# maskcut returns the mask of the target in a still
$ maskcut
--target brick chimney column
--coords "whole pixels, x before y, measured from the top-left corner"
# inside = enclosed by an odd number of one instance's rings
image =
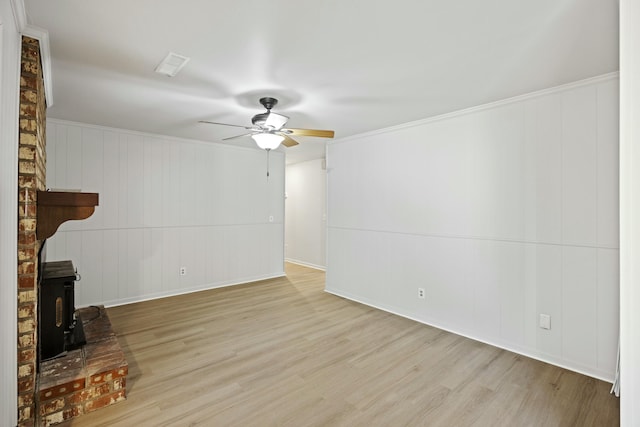
[[[46,125],[46,104],[40,54],[39,40],[23,36],[20,83],[20,100],[18,174],[18,245],[17,252],[18,274],[18,340],[17,344],[18,410],[18,426],[23,427],[35,425],[36,413],[35,399],[37,364],[36,346],[37,342],[37,274],[37,256],[42,243],[36,239],[37,190],[45,190],[46,174],[46,154],[45,147]]]

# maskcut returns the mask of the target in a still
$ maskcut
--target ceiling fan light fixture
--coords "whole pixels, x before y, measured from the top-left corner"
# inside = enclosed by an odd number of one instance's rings
[[[260,133],[251,135],[252,139],[255,141],[259,148],[267,150],[277,149],[282,141],[285,140],[283,136],[272,133]]]
[[[237,127],[246,129],[251,132],[222,139],[225,140],[233,139],[241,137],[251,136],[257,144],[259,148],[266,150],[277,149],[281,144],[287,147],[292,147],[298,145],[298,142],[290,136],[307,136],[329,138],[334,138],[334,130],[301,129],[299,128],[283,128],[290,117],[271,112],[271,108],[277,104],[277,99],[268,97],[263,97],[259,101],[268,111],[260,113],[253,116],[251,120],[253,126],[249,127],[245,126],[202,120],[199,122],[204,123]]]

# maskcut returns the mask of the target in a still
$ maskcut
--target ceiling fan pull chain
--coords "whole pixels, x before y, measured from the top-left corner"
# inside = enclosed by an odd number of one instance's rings
[[[269,149],[264,150],[267,152],[267,182],[269,179],[270,174],[269,171],[270,167],[269,166],[269,154],[271,150]]]

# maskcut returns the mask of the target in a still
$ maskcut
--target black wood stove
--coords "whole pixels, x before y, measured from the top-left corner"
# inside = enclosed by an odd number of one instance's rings
[[[69,351],[80,347],[86,343],[82,322],[75,312],[74,291],[75,281],[80,279],[71,261],[57,261],[55,262],[45,262],[41,264],[39,290],[39,332],[38,341],[40,350],[39,355],[41,361],[51,359],[62,355]]]

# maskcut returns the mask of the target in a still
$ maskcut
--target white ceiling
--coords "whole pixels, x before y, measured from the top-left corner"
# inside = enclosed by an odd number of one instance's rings
[[[49,31],[51,51],[54,105],[48,110],[48,117],[214,142],[239,133],[239,129],[196,123],[202,119],[250,126],[250,116],[265,110],[257,103],[260,96],[273,96],[281,100],[274,111],[290,116],[288,127],[333,129],[340,138],[482,104],[618,70],[618,0],[313,0],[111,0],[102,2],[82,0],[25,0],[29,23]],[[324,139],[299,137],[300,145],[286,150],[288,164],[324,156]],[[178,76],[171,78],[153,72],[169,51],[192,58]],[[225,142],[231,144],[252,144],[250,140]]]

